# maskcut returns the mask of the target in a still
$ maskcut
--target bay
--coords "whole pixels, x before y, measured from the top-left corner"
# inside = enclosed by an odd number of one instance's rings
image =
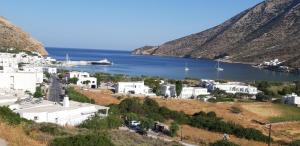
[[[186,78],[207,79],[216,79],[240,81],[253,81],[257,80],[280,81],[289,81],[300,80],[300,75],[278,72],[255,68],[250,65],[242,64],[220,63],[220,66],[225,70],[221,72],[217,72],[216,67],[216,61],[212,60],[171,57],[151,56],[146,56],[134,55],[129,51],[104,50],[92,49],[83,49],[61,48],[46,48],[50,56],[60,61],[65,60],[66,54],[68,54],[71,60],[77,61],[81,60],[90,61],[96,61],[105,58],[113,62],[113,66],[87,65],[76,66],[65,68],[71,70],[86,71],[91,73],[98,72],[103,72],[115,74],[124,74],[134,76],[146,75],[149,76],[158,76],[171,79],[182,79]],[[189,67],[189,71],[185,71],[185,67]]]

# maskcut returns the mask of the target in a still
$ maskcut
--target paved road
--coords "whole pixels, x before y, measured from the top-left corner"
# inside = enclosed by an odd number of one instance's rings
[[[60,97],[62,93],[62,90],[61,85],[59,81],[58,77],[54,76],[51,76],[50,81],[51,82],[49,88],[48,96],[48,100],[56,102],[59,102],[60,101]]]

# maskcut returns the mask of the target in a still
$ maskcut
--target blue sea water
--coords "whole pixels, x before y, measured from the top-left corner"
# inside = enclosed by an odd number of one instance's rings
[[[74,70],[92,72],[103,72],[115,74],[124,74],[134,76],[146,75],[149,76],[158,76],[166,78],[175,79],[183,79],[187,77],[191,78],[204,79],[220,79],[240,81],[268,80],[277,81],[287,81],[300,80],[300,75],[276,72],[260,69],[254,68],[249,65],[241,64],[220,63],[220,65],[225,71],[217,73],[216,68],[216,62],[212,60],[202,59],[178,58],[174,57],[147,56],[133,55],[128,51],[101,50],[93,49],[80,49],[58,48],[46,48],[50,56],[58,60],[65,60],[66,54],[68,54],[71,60],[77,60],[94,61],[106,58],[115,63],[111,66],[88,65],[82,66],[75,66],[67,69]],[[185,66],[189,67],[189,71],[184,70]]]

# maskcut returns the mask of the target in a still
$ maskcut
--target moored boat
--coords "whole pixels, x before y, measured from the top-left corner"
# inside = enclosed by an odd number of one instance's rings
[[[112,65],[113,63],[107,59],[105,59],[107,58],[103,59],[99,61],[92,61],[91,64],[94,65]]]

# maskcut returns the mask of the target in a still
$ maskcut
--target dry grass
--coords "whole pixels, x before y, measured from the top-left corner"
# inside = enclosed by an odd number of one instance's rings
[[[242,103],[231,103],[227,102],[223,103],[207,103],[194,100],[174,100],[156,99],[156,100],[161,106],[165,106],[173,110],[186,112],[184,113],[191,115],[198,112],[202,111],[206,112],[213,111],[217,114],[217,116],[224,118],[225,121],[232,121],[236,123],[240,124],[246,127],[255,128],[257,128],[258,124],[251,121],[253,120],[253,119],[262,121],[267,120],[263,117],[259,116],[256,114],[244,109],[241,105]],[[232,113],[230,109],[234,106],[240,108],[242,112],[239,114]]]
[[[201,129],[192,127],[187,125],[183,125],[182,128],[183,141],[192,141],[200,145],[205,145],[212,142],[223,139],[223,135],[219,133],[211,132]],[[245,139],[237,138],[231,135],[230,137],[230,141],[231,141],[242,146],[266,146],[266,144],[261,142],[247,140]],[[178,132],[178,135],[180,135],[180,129]]]
[[[102,89],[96,89],[82,90],[79,88],[77,87],[75,88],[77,92],[79,92],[84,95],[88,97],[88,98],[92,98],[97,104],[105,106],[112,104],[117,104],[121,101],[116,98],[112,96],[112,92],[108,90]]]
[[[300,122],[284,122],[282,123],[273,124],[272,127],[272,132],[273,136],[278,137],[280,137],[281,140],[287,141],[291,141],[293,138],[294,140],[296,139],[300,140]]]
[[[279,117],[285,114],[282,109],[271,103],[257,103],[259,102],[251,103],[237,103],[239,102],[231,103],[227,102],[223,103],[207,103],[194,100],[178,100],[170,99],[166,100],[161,98],[153,98],[158,102],[160,106],[165,106],[171,110],[182,111],[190,115],[202,111],[206,112],[213,111],[218,115],[216,116],[222,117],[226,121],[232,121],[241,125],[245,127],[258,129],[267,135],[269,130],[263,125],[253,122],[255,120],[266,122],[273,117]],[[300,122],[295,122],[299,124],[293,124],[285,122],[284,125],[275,127],[272,132],[273,133],[272,137],[276,140],[280,140],[289,141],[300,138]],[[78,90],[83,94],[95,100],[95,102],[101,105],[117,104],[121,101],[113,97],[111,92],[106,90],[96,90],[91,90],[87,91],[83,90]],[[213,141],[219,139],[222,137],[220,134],[200,129],[194,128],[186,131],[198,131],[189,133],[193,133],[198,136],[194,137],[190,136],[192,141],[200,141],[197,137],[208,141]],[[230,109],[234,106],[239,108],[242,112],[239,114],[232,113]],[[250,141],[244,140],[235,142],[245,146]]]
[[[184,113],[191,115],[197,112],[202,111],[208,112],[212,111],[216,112],[217,116],[224,118],[225,121],[232,121],[241,125],[245,127],[258,129],[267,135],[268,134],[268,130],[266,126],[253,122],[253,120],[257,120],[265,122],[269,120],[270,118],[274,117],[278,117],[282,116],[287,115],[282,108],[278,108],[281,107],[271,103],[256,103],[258,102],[252,103],[206,103],[193,100],[175,100],[155,99],[161,106],[165,106],[173,110],[186,112]],[[272,134],[273,139],[278,140],[290,141],[293,139],[300,139],[300,122],[284,122],[281,127],[274,127]],[[235,114],[230,111],[230,108],[234,106],[241,109],[242,113],[238,114]],[[208,138],[213,136],[214,133],[209,134]]]
[[[277,117],[281,115],[282,115],[282,111],[274,106],[274,104],[270,103],[254,103],[256,104],[250,103],[245,103],[241,106],[245,109],[258,115],[259,116],[263,117],[267,119],[273,117]]]
[[[143,146],[171,146],[178,145],[178,143],[176,142],[167,142],[160,140],[152,138],[146,136],[142,136],[136,133],[131,132],[127,131],[115,130],[113,130],[109,132],[110,138],[111,138],[113,143],[117,146],[136,146],[134,145]]]
[[[17,126],[10,126],[2,122],[0,122],[0,137],[6,140],[9,145],[12,146],[21,146],[19,145],[28,146],[42,146],[46,145],[46,143],[42,143],[33,139],[27,135],[26,134],[23,130],[22,126],[21,125]]]

